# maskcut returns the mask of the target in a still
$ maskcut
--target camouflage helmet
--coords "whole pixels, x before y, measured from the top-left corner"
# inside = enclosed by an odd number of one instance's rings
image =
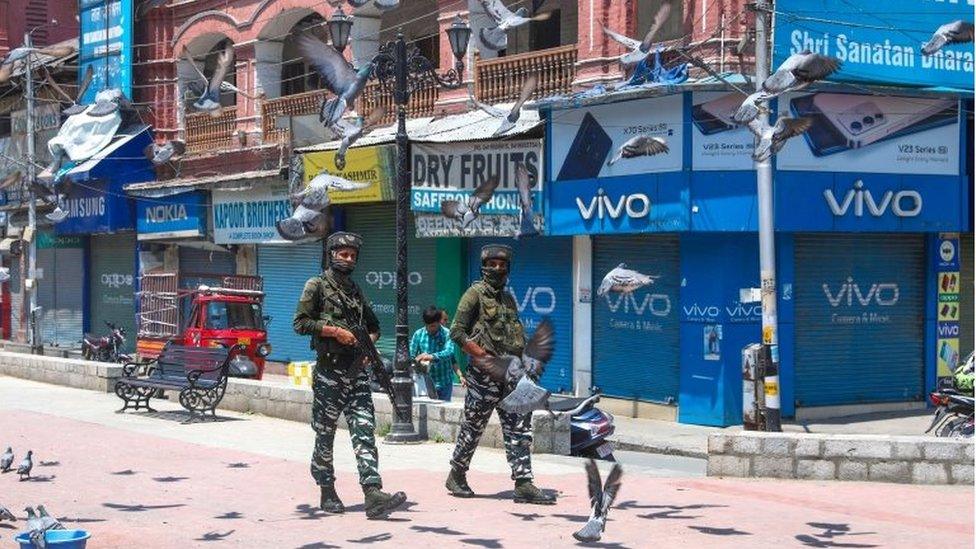
[[[358,251],[360,250],[362,243],[362,237],[357,234],[349,232],[335,232],[330,235],[326,242],[326,248],[329,253],[338,248],[350,247]]]
[[[514,254],[513,250],[510,246],[502,244],[489,244],[482,247],[480,257],[483,265],[488,259],[498,259],[503,260],[510,264]]]

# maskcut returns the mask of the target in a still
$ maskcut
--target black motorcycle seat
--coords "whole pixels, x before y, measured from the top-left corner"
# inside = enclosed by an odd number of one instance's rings
[[[109,339],[108,337],[100,336],[92,334],[85,334],[84,339],[90,343],[95,344],[104,344],[108,343]]]
[[[587,398],[566,398],[564,399],[553,399],[549,404],[549,409],[554,412],[564,412],[569,411],[579,406]]]

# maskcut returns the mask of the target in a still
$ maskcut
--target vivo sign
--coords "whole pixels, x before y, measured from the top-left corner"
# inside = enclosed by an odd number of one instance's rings
[[[535,287],[529,286],[521,296],[512,287],[508,287],[508,291],[512,294],[515,299],[519,313],[525,312],[527,308],[531,307],[531,311],[538,315],[547,315],[552,313],[556,307],[556,296],[554,290],[550,287]]]
[[[825,283],[821,286],[827,298],[832,307],[838,307],[842,305],[849,307],[854,306],[856,302],[862,306],[869,306],[873,302],[879,306],[895,306],[899,299],[899,286],[895,283],[874,283],[865,292],[860,285],[854,281],[852,277],[848,277],[845,283],[841,284],[840,288],[834,293],[829,285]]]
[[[618,219],[624,215],[635,219],[649,217],[651,210],[651,200],[646,194],[640,193],[621,195],[615,199],[608,196],[603,189],[599,187],[596,196],[591,197],[587,203],[580,196],[575,199],[581,217],[586,220],[596,219]]]
[[[847,215],[853,206],[853,216],[862,218],[866,207],[869,214],[875,217],[881,217],[890,209],[891,213],[898,217],[915,217],[921,213],[923,202],[921,195],[915,190],[905,190],[896,192],[888,190],[879,197],[875,197],[869,189],[864,188],[864,182],[858,179],[854,185],[843,197],[839,202],[832,189],[826,189],[823,194],[830,209],[834,216],[841,217]]]
[[[612,313],[617,313],[622,308],[624,313],[631,313],[639,315],[643,315],[647,312],[654,316],[665,317],[669,315],[671,311],[671,304],[670,297],[665,294],[644,294],[640,300],[637,299],[634,292],[618,294],[615,300],[609,293],[605,296],[609,308]]]

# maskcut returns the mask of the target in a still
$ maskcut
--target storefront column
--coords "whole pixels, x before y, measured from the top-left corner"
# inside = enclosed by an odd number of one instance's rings
[[[167,245],[163,253],[164,272],[179,272],[179,246],[174,244]]]
[[[256,245],[252,244],[244,244],[238,246],[236,252],[236,274],[241,275],[257,275],[257,260]]]
[[[593,297],[592,282],[592,241],[588,235],[573,236],[573,334],[573,360],[574,394],[578,396],[589,396],[593,384],[592,379],[592,301]]]

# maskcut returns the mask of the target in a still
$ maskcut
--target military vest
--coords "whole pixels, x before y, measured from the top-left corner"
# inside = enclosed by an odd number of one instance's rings
[[[473,327],[471,338],[487,351],[495,355],[507,354],[520,356],[525,346],[524,328],[519,319],[517,305],[512,295],[506,291],[497,291],[482,281],[478,281],[472,286],[479,293],[479,306],[478,317]]]
[[[357,284],[351,281],[351,288],[344,290],[324,272],[318,279],[316,301],[318,308],[318,320],[326,321],[330,325],[336,325],[347,328],[362,324],[364,312],[363,304],[364,298]],[[340,344],[335,338],[325,338],[318,334],[313,334],[311,348],[319,353],[344,354],[353,354],[355,347]]]

